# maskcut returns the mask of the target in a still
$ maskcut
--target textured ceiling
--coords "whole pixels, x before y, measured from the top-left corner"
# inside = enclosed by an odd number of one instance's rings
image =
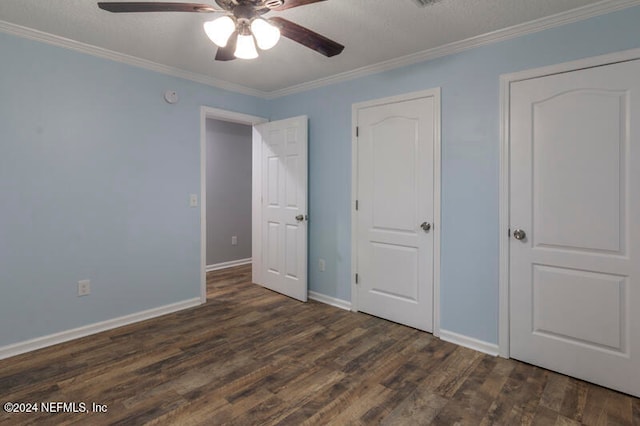
[[[265,92],[271,92],[401,57],[598,2],[593,0],[440,0],[427,7],[418,7],[415,0],[329,0],[280,12],[270,12],[266,17],[280,15],[346,45],[343,54],[327,58],[285,38],[274,48],[260,55],[257,60],[213,61],[216,49],[203,32],[202,23],[215,18],[215,14],[185,13],[154,13],[114,14],[98,9],[95,0],[0,0],[0,20],[177,68]],[[214,4],[214,0],[195,1]]]

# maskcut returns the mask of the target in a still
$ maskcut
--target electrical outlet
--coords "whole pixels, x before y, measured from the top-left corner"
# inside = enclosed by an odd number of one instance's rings
[[[90,280],[80,280],[82,281],[78,281],[78,296],[85,296],[90,294],[91,292],[90,284]]]
[[[237,245],[237,236],[232,236],[231,240],[231,244],[233,245]]]
[[[324,272],[326,268],[326,263],[324,259],[319,259],[319,271]]]
[[[190,207],[197,207],[198,205],[198,195],[196,194],[190,194],[189,203]]]

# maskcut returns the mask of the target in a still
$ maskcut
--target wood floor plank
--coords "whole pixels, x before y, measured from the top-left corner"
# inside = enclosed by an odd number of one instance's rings
[[[188,402],[182,406],[174,410],[157,417],[146,424],[151,425],[182,425],[186,426],[197,425],[210,425],[213,419],[220,424],[231,422],[231,405],[225,399],[212,397],[205,395],[203,397],[193,401]]]
[[[608,393],[609,391],[601,387],[591,384],[588,385],[587,399],[585,405],[584,412],[581,421],[584,424],[590,426],[600,426],[606,424],[606,419],[607,415],[605,410]]]
[[[107,413],[47,413],[13,414],[0,411],[0,425],[108,425],[287,425],[426,425],[430,424],[509,425],[640,425],[640,400],[524,363],[489,356],[439,340],[432,335],[364,314],[345,311],[316,302],[302,303],[250,283],[251,269],[249,265],[207,273],[207,304],[0,361],[0,402],[15,401],[95,402],[108,405]]]
[[[558,426],[579,426],[582,424],[581,423],[575,420],[559,415],[556,421],[555,425]]]
[[[467,378],[460,386],[455,393],[455,400],[465,407],[464,411],[465,417],[474,421],[484,418],[494,398],[490,394],[483,391],[483,386],[486,381],[491,375],[495,369],[496,359],[488,356],[483,356],[480,362]]]
[[[548,408],[543,406],[539,406],[531,422],[532,426],[544,426],[555,425],[558,420],[558,415],[557,411],[554,411]]]
[[[493,400],[500,394],[508,378],[514,367],[514,364],[508,360],[501,358],[495,358],[494,368],[482,384],[481,391],[486,394]]]
[[[340,398],[352,389],[356,389],[361,382],[352,376],[346,376],[332,384],[321,392],[313,394],[305,403],[301,404],[293,410],[284,418],[280,418],[271,424],[278,425],[305,424],[315,424],[309,420],[313,418],[316,424],[326,423],[331,416],[338,413],[331,413],[331,404],[336,405]]]
[[[428,377],[429,388],[443,396],[450,398],[469,375],[482,358],[484,354],[462,347],[456,347],[454,351],[443,361],[440,368],[434,369]]]
[[[395,402],[393,396],[396,392],[379,384],[377,384],[356,396],[348,406],[340,410],[336,416],[330,418],[331,424],[342,425],[350,424],[357,425],[367,425],[380,423],[377,418],[380,413],[371,412],[379,407],[391,404],[391,400]]]
[[[558,412],[562,406],[565,397],[565,393],[569,382],[569,378],[559,374],[551,374],[544,390],[540,403],[542,406],[554,411]]]
[[[428,390],[422,391],[415,391],[406,398],[385,418],[381,422],[382,425],[426,425],[430,424],[449,401],[448,399]]]
[[[262,419],[262,424],[277,424],[289,416],[310,400],[313,395],[324,392],[328,388],[341,380],[345,377],[344,373],[323,368],[313,367],[309,369],[303,367],[296,378],[292,380],[286,385],[271,391],[276,395],[273,400],[269,400],[247,413],[250,418]],[[274,405],[272,401],[280,401],[279,405]],[[254,411],[259,411],[262,415],[258,417]]]
[[[640,399],[635,398],[634,397],[632,406],[633,416],[632,423],[635,425],[640,425]]]
[[[631,397],[617,392],[609,392],[607,395],[606,409],[607,417],[607,424],[612,425],[617,425],[630,424],[633,420],[633,403]]]
[[[580,422],[582,421],[587,400],[588,384],[584,382],[573,379],[569,379],[565,392],[564,399],[560,408],[559,413],[566,417]]]

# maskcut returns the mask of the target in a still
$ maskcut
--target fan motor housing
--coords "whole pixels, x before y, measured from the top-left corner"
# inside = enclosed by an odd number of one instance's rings
[[[233,14],[236,18],[241,19],[245,19],[249,20],[256,15],[256,9],[248,4],[240,4],[233,8]]]

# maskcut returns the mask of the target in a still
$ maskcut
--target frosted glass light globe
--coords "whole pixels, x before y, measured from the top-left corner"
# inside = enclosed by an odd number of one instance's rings
[[[229,38],[236,28],[234,20],[228,16],[223,16],[212,21],[205,22],[203,25],[205,32],[210,39],[219,47],[226,47]]]
[[[237,58],[244,59],[253,59],[258,57],[258,52],[257,52],[253,37],[252,35],[238,35],[237,43],[235,53],[234,53]]]
[[[280,38],[280,30],[263,19],[257,18],[259,19],[254,19],[251,25],[251,30],[255,37],[259,48],[263,50],[268,50],[275,46],[278,42]]]

